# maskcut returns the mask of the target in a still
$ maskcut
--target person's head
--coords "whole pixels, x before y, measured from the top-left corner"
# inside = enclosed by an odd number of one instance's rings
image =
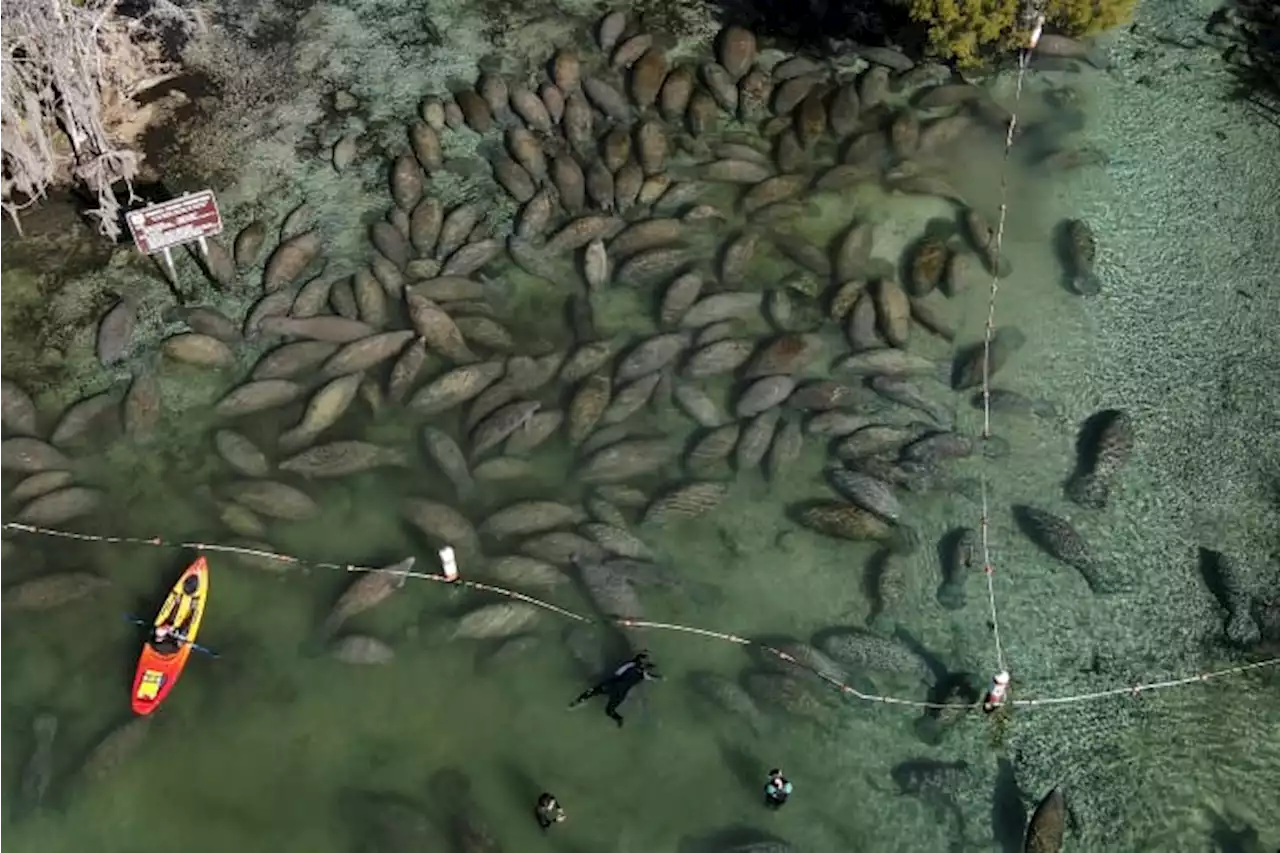
[[[637,664],[643,666],[649,665],[650,661],[650,657],[648,651],[639,651],[632,660]]]
[[[188,595],[194,595],[199,587],[199,579],[193,575],[186,578],[184,581],[182,588],[184,593]]]
[[[771,778],[780,777],[781,773],[780,769],[775,768],[768,771],[768,776]]]
[[[161,637],[162,638],[168,635],[170,631],[170,627],[166,624],[157,625],[154,630],[157,637]]]
[[[538,805],[541,808],[550,808],[555,806],[556,802],[555,798],[552,794],[544,792],[539,798]]]

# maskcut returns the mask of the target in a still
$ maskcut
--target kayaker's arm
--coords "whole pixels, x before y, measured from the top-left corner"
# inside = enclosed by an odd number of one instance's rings
[[[193,650],[201,652],[213,658],[217,658],[221,656],[215,651],[207,647],[189,640],[175,629],[166,634],[166,639],[172,640],[176,643],[189,645]],[[144,627],[154,628],[151,622],[142,619],[133,615],[126,615],[125,620],[135,624]]]

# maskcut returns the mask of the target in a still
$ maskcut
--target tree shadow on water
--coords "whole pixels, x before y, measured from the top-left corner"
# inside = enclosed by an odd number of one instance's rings
[[[843,41],[878,46],[895,41],[913,52],[921,46],[915,42],[914,30],[903,6],[883,0],[709,0],[725,24],[737,24],[752,30],[759,36],[780,39],[799,52],[822,53],[830,51]]]

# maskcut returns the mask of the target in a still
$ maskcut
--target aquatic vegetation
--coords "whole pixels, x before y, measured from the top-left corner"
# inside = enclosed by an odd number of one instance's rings
[[[951,59],[961,66],[979,64],[997,53],[1012,49],[1025,42],[1026,32],[1020,15],[1024,5],[1020,0],[980,0],[976,2],[960,2],[956,0],[910,0],[910,14],[913,21],[927,29],[928,51],[941,58]],[[1044,9],[1047,27],[1072,37],[1095,34],[1129,21],[1137,0],[1049,0]]]

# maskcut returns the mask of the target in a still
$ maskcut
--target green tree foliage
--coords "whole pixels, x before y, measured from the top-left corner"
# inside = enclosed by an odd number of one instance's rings
[[[975,66],[994,54],[1012,49],[1023,43],[1028,35],[1019,27],[1019,16],[1024,0],[910,0],[909,9],[912,19],[926,28],[930,52],[940,58],[953,60],[961,66]],[[1131,17],[1136,0],[1048,0],[1044,9],[1047,25],[1055,30],[1073,36],[1090,35],[1124,23]]]

